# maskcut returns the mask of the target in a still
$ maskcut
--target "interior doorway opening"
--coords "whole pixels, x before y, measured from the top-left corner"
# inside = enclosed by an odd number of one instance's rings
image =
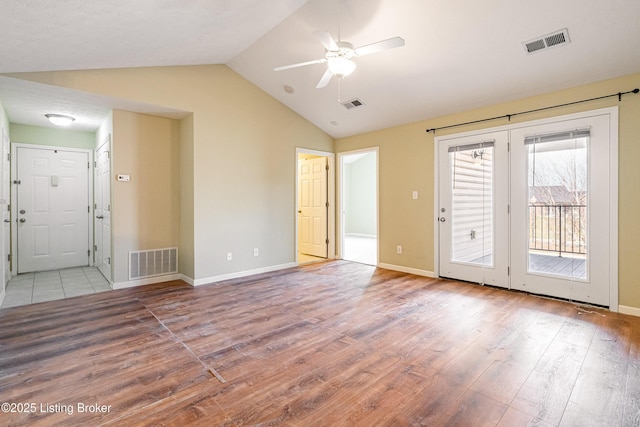
[[[341,177],[341,258],[350,261],[373,265],[377,265],[378,259],[378,152],[376,148],[343,153],[340,155]]]

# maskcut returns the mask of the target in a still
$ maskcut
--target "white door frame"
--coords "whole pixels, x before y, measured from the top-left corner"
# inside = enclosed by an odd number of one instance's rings
[[[66,151],[75,152],[86,153],[89,164],[88,181],[89,218],[94,217],[93,200],[93,151],[89,149],[74,148],[59,146],[54,146],[18,143],[11,143],[11,175],[12,179],[11,186],[11,218],[16,220],[11,221],[12,257],[12,276],[18,275],[18,264],[17,235],[15,222],[17,219],[17,185],[12,181],[17,175],[17,148],[25,148]],[[89,249],[90,253],[88,260],[89,266],[93,266],[93,247],[94,243],[93,234],[93,221],[89,219],[88,224]]]
[[[294,261],[298,264],[298,238],[299,216],[297,212],[299,204],[299,156],[302,154],[308,154],[327,158],[329,169],[327,179],[327,184],[328,194],[327,199],[329,204],[327,220],[328,228],[328,237],[329,241],[327,254],[329,259],[335,259],[336,255],[335,228],[335,160],[334,153],[302,148],[296,148],[295,155],[295,204],[294,208],[295,222],[295,244]]]
[[[609,158],[609,216],[610,220],[609,227],[609,264],[615,267],[610,269],[609,286],[609,309],[615,312],[619,311],[618,270],[618,243],[619,239],[618,222],[619,199],[618,194],[618,159],[619,155],[618,106],[585,111],[530,121],[455,134],[457,136],[470,136],[475,134],[506,130],[511,136],[511,130],[518,128],[554,123],[560,121],[586,118],[594,116],[607,115],[611,117],[609,124],[610,133]],[[434,202],[433,206],[434,230],[434,276],[439,278],[439,241],[440,237],[438,220],[439,188],[440,181],[438,136],[434,140]],[[447,139],[455,135],[446,135]]]
[[[344,224],[343,205],[345,204],[343,199],[344,195],[343,162],[343,158],[350,155],[370,153],[374,152],[376,155],[376,210],[375,214],[376,220],[376,265],[380,263],[379,242],[379,206],[380,202],[379,191],[379,146],[372,147],[354,150],[338,153],[338,168],[337,172],[338,176],[338,190],[337,207],[336,211],[340,213],[340,219],[338,227],[338,239],[339,247],[338,257],[342,258],[344,251]]]

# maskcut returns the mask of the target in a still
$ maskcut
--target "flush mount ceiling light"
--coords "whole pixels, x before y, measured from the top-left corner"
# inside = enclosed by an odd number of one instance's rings
[[[63,115],[57,114],[45,114],[45,117],[53,124],[60,126],[68,126],[73,122],[75,121],[75,118],[70,116]]]

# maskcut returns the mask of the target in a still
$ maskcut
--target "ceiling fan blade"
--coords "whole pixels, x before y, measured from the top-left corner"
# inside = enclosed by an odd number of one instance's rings
[[[362,56],[370,54],[389,49],[400,47],[405,45],[405,41],[400,37],[395,37],[388,39],[377,42],[367,45],[356,48],[355,52],[358,56]]]
[[[316,89],[324,88],[328,85],[330,81],[333,76],[332,72],[328,69],[327,69],[320,80],[316,86]]]
[[[338,46],[332,37],[328,32],[321,30],[316,30],[312,32],[312,33],[328,51],[338,51],[339,47]]]
[[[308,65],[319,64],[327,62],[327,58],[323,58],[321,59],[313,60],[305,62],[288,65],[284,66],[276,67],[272,70],[276,71],[280,71],[295,68],[306,66]]]

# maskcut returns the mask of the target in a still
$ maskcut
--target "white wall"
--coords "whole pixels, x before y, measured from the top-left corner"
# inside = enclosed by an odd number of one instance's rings
[[[376,154],[371,152],[351,163],[344,164],[345,192],[343,199],[345,204],[345,233],[362,235],[375,236],[377,231],[376,218],[376,208],[377,204],[376,195]]]

